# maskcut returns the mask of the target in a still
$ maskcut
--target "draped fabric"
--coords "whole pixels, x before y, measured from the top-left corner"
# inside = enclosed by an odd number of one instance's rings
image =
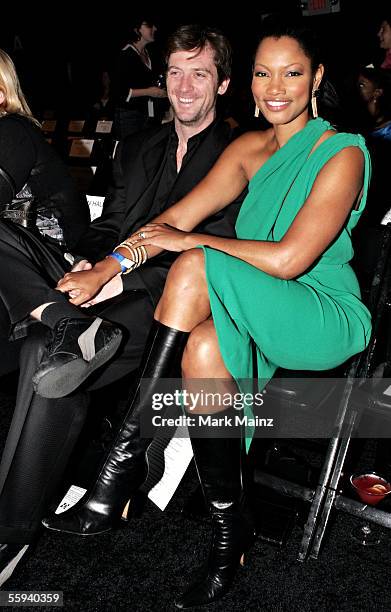
[[[346,147],[352,146],[359,147],[365,158],[364,187],[358,210],[352,210],[341,232],[317,261],[302,275],[292,280],[284,280],[274,277],[239,259],[209,247],[202,247],[205,255],[206,273],[212,314],[224,363],[242,390],[249,391],[245,381],[256,376],[265,384],[273,375],[277,367],[300,370],[322,370],[334,368],[365,348],[369,340],[371,328],[369,312],[360,300],[360,291],[356,277],[349,263],[352,257],[351,230],[356,224],[365,205],[370,175],[370,158],[363,139],[360,135],[337,133],[325,140],[312,152],[314,146],[325,131],[332,129],[329,123],[320,118],[311,121],[260,167],[249,183],[249,192],[241,208],[236,225],[237,239],[276,241],[281,240],[310,193],[314,182],[320,170],[333,156]]]

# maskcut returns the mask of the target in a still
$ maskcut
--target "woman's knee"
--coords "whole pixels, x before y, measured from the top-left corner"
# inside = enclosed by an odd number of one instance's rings
[[[200,369],[205,369],[206,376],[209,364],[217,359],[219,354],[217,337],[212,321],[206,321],[196,327],[191,333],[187,342],[182,361],[182,369],[184,377],[191,377],[193,373],[200,374]]]
[[[171,267],[167,278],[166,285],[167,288],[173,287],[184,290],[189,289],[199,288],[200,282],[205,281],[205,260],[203,251],[200,249],[190,249],[179,256]]]

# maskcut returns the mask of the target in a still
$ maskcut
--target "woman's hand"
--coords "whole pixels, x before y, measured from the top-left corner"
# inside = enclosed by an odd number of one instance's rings
[[[105,280],[99,272],[93,268],[90,270],[66,273],[63,278],[59,280],[56,289],[63,293],[69,293],[71,303],[78,306],[91,301],[98,293],[105,283]]]
[[[154,246],[166,250],[176,252],[182,252],[191,248],[200,243],[197,240],[197,234],[182,231],[166,224],[156,223],[149,223],[137,230],[127,241],[136,247],[141,246]]]
[[[115,297],[123,292],[123,283],[121,273],[119,273],[105,284],[104,284],[102,288],[97,295],[90,300],[80,305],[85,308],[92,306],[108,299]]]
[[[164,89],[157,86],[152,86],[148,88],[148,95],[153,98],[166,98],[167,96],[167,91]]]

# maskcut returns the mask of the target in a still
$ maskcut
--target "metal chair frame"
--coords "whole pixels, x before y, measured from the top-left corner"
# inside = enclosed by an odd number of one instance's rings
[[[281,478],[259,471],[255,472],[255,482],[285,494],[311,503],[298,555],[298,561],[304,561],[309,557],[314,558],[318,557],[332,508],[338,509],[385,526],[391,529],[391,514],[363,504],[342,495],[338,488],[347,453],[354,429],[364,410],[372,401],[368,380],[373,374],[376,364],[375,353],[384,318],[384,314],[389,301],[391,288],[391,226],[385,226],[382,238],[380,254],[371,286],[368,306],[373,316],[373,328],[370,342],[366,349],[354,358],[350,366],[339,405],[334,433],[330,440],[316,488],[305,487]]]

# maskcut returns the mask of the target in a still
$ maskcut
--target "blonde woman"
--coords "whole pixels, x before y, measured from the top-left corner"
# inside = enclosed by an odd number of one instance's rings
[[[12,60],[4,51],[0,49],[0,217],[13,220],[35,231],[38,227],[41,233],[54,242],[65,246],[69,250],[74,248],[89,223],[88,205],[81,199],[74,186],[65,166],[41,134],[38,121],[34,118],[23,94]]]
[[[31,299],[31,293],[37,284],[30,267],[24,274],[16,262],[17,251],[24,257],[29,253],[47,278],[51,271],[61,276],[70,266],[63,256],[69,251],[78,252],[78,244],[89,223],[88,207],[86,201],[80,197],[65,166],[41,134],[38,121],[34,118],[23,94],[13,62],[4,51],[0,50],[0,256],[2,263],[0,274],[1,281],[10,291],[0,290],[0,331],[1,371],[9,364],[10,354],[14,354],[9,340],[25,336],[32,320],[24,314],[21,318],[16,310],[23,309],[24,301]],[[15,565],[27,549],[30,539],[24,539],[23,528],[21,539],[2,537],[0,547],[0,584],[7,578]],[[2,492],[10,475],[12,460],[18,461],[16,447],[18,442],[13,419],[2,459],[0,478],[0,492]],[[7,516],[12,512],[6,499],[4,504],[0,503],[0,513],[5,512]],[[77,434],[74,423],[70,419],[69,430],[65,427],[66,435]],[[32,424],[30,419],[23,431],[31,430]],[[29,491],[28,475],[23,488]],[[6,264],[5,253],[10,257],[10,264]],[[26,363],[31,362],[31,355],[27,355]],[[31,386],[31,381],[27,379],[24,383]],[[17,287],[22,292],[17,296]]]

